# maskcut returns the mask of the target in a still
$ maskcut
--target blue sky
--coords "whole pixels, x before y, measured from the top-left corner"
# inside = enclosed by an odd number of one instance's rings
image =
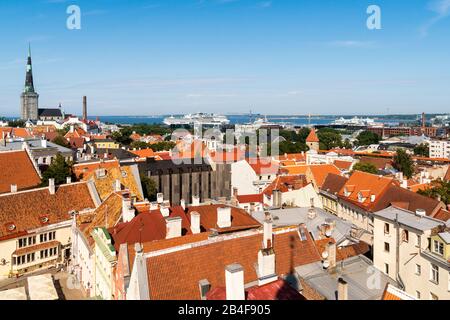
[[[450,112],[450,0],[339,0],[102,0],[76,1],[54,0],[1,0],[0,5],[0,115],[15,116],[19,114],[19,96],[23,87],[28,41],[32,46],[35,86],[40,96],[40,106],[56,107],[61,101],[67,112],[81,113],[81,96],[87,95],[91,115],[146,115],[197,112],[242,113],[251,111],[269,114],[340,114]],[[382,30],[369,30],[366,26],[367,8],[371,3],[381,7]],[[66,29],[67,7],[73,3],[81,8],[81,30]]]

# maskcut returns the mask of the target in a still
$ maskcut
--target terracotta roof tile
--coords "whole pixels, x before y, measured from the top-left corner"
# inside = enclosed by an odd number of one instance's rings
[[[314,128],[312,128],[307,138],[306,137],[306,142],[319,142],[319,139]]]
[[[335,160],[334,163],[335,166],[341,170],[350,170],[351,167],[353,163],[352,161],[349,161]]]
[[[444,209],[440,209],[434,216],[434,218],[439,220],[447,222],[449,219],[450,221],[450,212]]]
[[[365,156],[360,159],[360,163],[366,164],[365,163],[374,165],[378,170],[384,170],[387,168],[392,166],[392,159],[388,159],[377,157],[367,157]]]
[[[148,148],[147,149],[135,150],[128,150],[132,153],[141,158],[150,158],[155,157],[155,153],[152,149]]]
[[[236,236],[231,239],[211,242],[205,245],[195,246],[179,251],[152,256],[147,259],[147,268],[151,299],[158,300],[195,300],[200,298],[198,282],[203,279],[207,279],[213,287],[225,287],[225,266],[234,263],[240,263],[244,269],[244,283],[250,283],[258,279],[254,266],[257,261],[258,252],[261,246],[263,236],[261,232],[257,234],[240,237]],[[300,241],[297,230],[274,235],[274,249],[276,256],[276,271],[279,276],[286,275],[292,272],[296,266],[307,264],[321,260],[313,241],[307,232],[307,241]]]
[[[254,194],[250,195],[237,195],[236,197],[238,201],[240,204],[249,203],[263,203],[263,194]]]
[[[277,174],[279,169],[279,165],[276,163],[269,160],[255,159],[249,159],[247,160],[249,164],[255,172],[255,173],[259,175],[264,174]]]
[[[8,151],[6,152],[0,152],[0,193],[9,193],[11,190],[11,185],[16,184],[19,191],[20,190],[27,189],[38,186],[41,182],[41,180],[37,172],[26,151],[14,151],[12,152]]]
[[[313,176],[316,183],[317,187],[321,188],[328,174],[334,174],[338,175],[341,173],[339,169],[334,165],[330,164],[331,165],[311,165],[310,164],[309,169]]]
[[[267,195],[271,196],[274,190],[278,190],[284,193],[290,190],[298,190],[305,187],[308,183],[305,175],[297,175],[295,176],[279,176],[268,186],[266,188],[263,192],[266,196]]]
[[[347,182],[348,178],[339,175],[333,174],[328,174],[321,188],[323,190],[333,194],[338,193],[342,188],[345,184]]]
[[[51,195],[48,188],[42,188],[10,194],[0,195],[0,238],[7,236],[12,236],[28,230],[40,227],[46,224],[52,224],[65,221],[70,220],[71,216],[69,212],[74,211],[81,211],[87,209],[94,209],[95,205],[88,188],[87,183],[74,183],[76,184],[62,185],[57,187],[54,195]],[[17,227],[11,233],[5,225],[12,223]],[[45,217],[49,220],[44,224],[42,218]]]

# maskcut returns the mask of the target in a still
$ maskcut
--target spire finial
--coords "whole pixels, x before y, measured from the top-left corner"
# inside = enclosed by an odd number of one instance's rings
[[[28,57],[31,57],[31,44],[29,41],[28,45],[29,43],[28,50]]]

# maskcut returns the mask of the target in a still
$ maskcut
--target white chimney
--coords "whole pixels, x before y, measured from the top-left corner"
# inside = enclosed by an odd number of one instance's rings
[[[74,125],[71,125],[70,128],[70,133],[73,133],[74,131]]]
[[[263,223],[264,234],[263,235],[263,248],[265,249],[274,247],[273,246],[273,226],[272,219],[270,215],[270,213],[266,213],[266,218]]]
[[[41,147],[43,148],[47,148],[47,141],[44,136],[41,140]]]
[[[12,184],[10,187],[11,193],[16,193],[18,188],[17,189],[17,184]]]
[[[416,211],[416,215],[421,216],[426,216],[426,211],[423,209],[417,209]]]
[[[226,291],[226,300],[245,300],[244,279],[244,274],[243,267],[238,264],[228,265],[225,269]]]
[[[336,243],[335,243],[331,241],[326,245],[326,250],[328,257],[327,259],[329,263],[329,268],[335,268],[336,266]]]
[[[180,217],[173,217],[171,218],[167,218],[165,219],[166,223],[166,239],[181,237],[182,233],[182,218]]]
[[[121,190],[121,182],[118,178],[117,180],[116,178],[114,188],[115,192],[120,192]]]
[[[277,280],[278,278],[275,271],[275,254],[273,248],[269,248],[267,249],[263,249],[259,250],[258,255],[258,285],[261,286],[272,282]]]
[[[186,210],[186,201],[183,199],[180,200],[180,206],[184,209],[182,210]]]
[[[72,178],[69,176],[70,177],[66,177],[66,183],[69,184],[72,182]]]
[[[372,194],[370,197],[370,199],[372,203],[375,202],[376,198],[376,195]]]
[[[158,204],[159,204],[163,203],[164,199],[163,193],[157,193],[157,200]]]
[[[55,193],[55,180],[54,178],[50,178],[49,181],[49,193],[52,195],[56,194]]]
[[[192,206],[199,206],[200,204],[200,197],[196,195],[193,195],[192,198]]]
[[[159,206],[157,202],[151,202],[150,205],[150,209],[151,211],[156,210],[160,207]]]
[[[339,278],[338,283],[338,300],[348,300],[348,285],[346,281],[343,278]]]
[[[194,211],[190,213],[191,219],[191,230],[193,234],[197,234],[201,232],[200,225],[200,214],[197,212]]]
[[[161,214],[164,218],[169,217],[170,213],[170,210],[168,206],[162,205],[160,207],[160,212]]]
[[[402,179],[404,180],[401,180],[401,187],[405,189],[409,188],[408,187],[408,183],[406,179]]]
[[[124,222],[128,222],[132,220],[135,216],[135,210],[132,206],[132,204],[131,199],[123,197],[122,200],[122,218]]]
[[[220,228],[226,228],[231,227],[231,207],[218,207],[217,210],[217,226]]]

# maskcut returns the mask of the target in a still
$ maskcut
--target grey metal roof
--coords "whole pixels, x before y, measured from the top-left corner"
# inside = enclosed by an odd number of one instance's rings
[[[9,151],[18,150],[22,150],[22,146],[25,141],[29,146],[31,150],[34,150],[41,149],[45,150],[46,148],[42,148],[41,139],[28,139],[30,140],[8,142],[7,141],[6,146],[2,145],[0,145],[0,151],[11,150]],[[72,150],[59,145],[49,141],[47,141],[47,148],[55,148],[60,152],[63,153],[67,152],[68,153],[72,153]]]
[[[446,243],[450,243],[450,232],[442,232],[444,233],[439,233],[439,235]]]
[[[374,213],[374,216],[383,218],[394,222],[397,216],[399,223],[417,230],[424,231],[432,229],[440,225],[443,225],[443,222],[432,218],[427,216],[422,216],[410,211],[398,208],[392,206],[387,208],[380,211]]]
[[[315,208],[317,214],[315,218],[313,219],[308,218],[308,212],[309,208],[292,208],[288,209],[269,210],[273,218],[273,227],[280,227],[292,225],[298,225],[303,223],[307,226],[308,231],[312,233],[314,239],[319,239],[319,227],[325,223],[335,223],[335,227],[332,232],[332,236],[336,241],[338,243],[348,237],[352,228],[352,224],[339,218],[338,217],[319,208]],[[259,221],[261,224],[265,219],[265,213],[262,211],[252,213],[252,217]]]
[[[329,300],[337,300],[338,279],[343,278],[348,284],[348,300],[380,300],[382,296],[387,283],[397,285],[395,281],[383,273],[374,268],[370,260],[362,255],[350,258],[338,263],[335,272],[329,272],[323,269],[321,262],[316,262],[306,265],[296,267],[295,270],[298,276],[302,278],[312,287]]]

